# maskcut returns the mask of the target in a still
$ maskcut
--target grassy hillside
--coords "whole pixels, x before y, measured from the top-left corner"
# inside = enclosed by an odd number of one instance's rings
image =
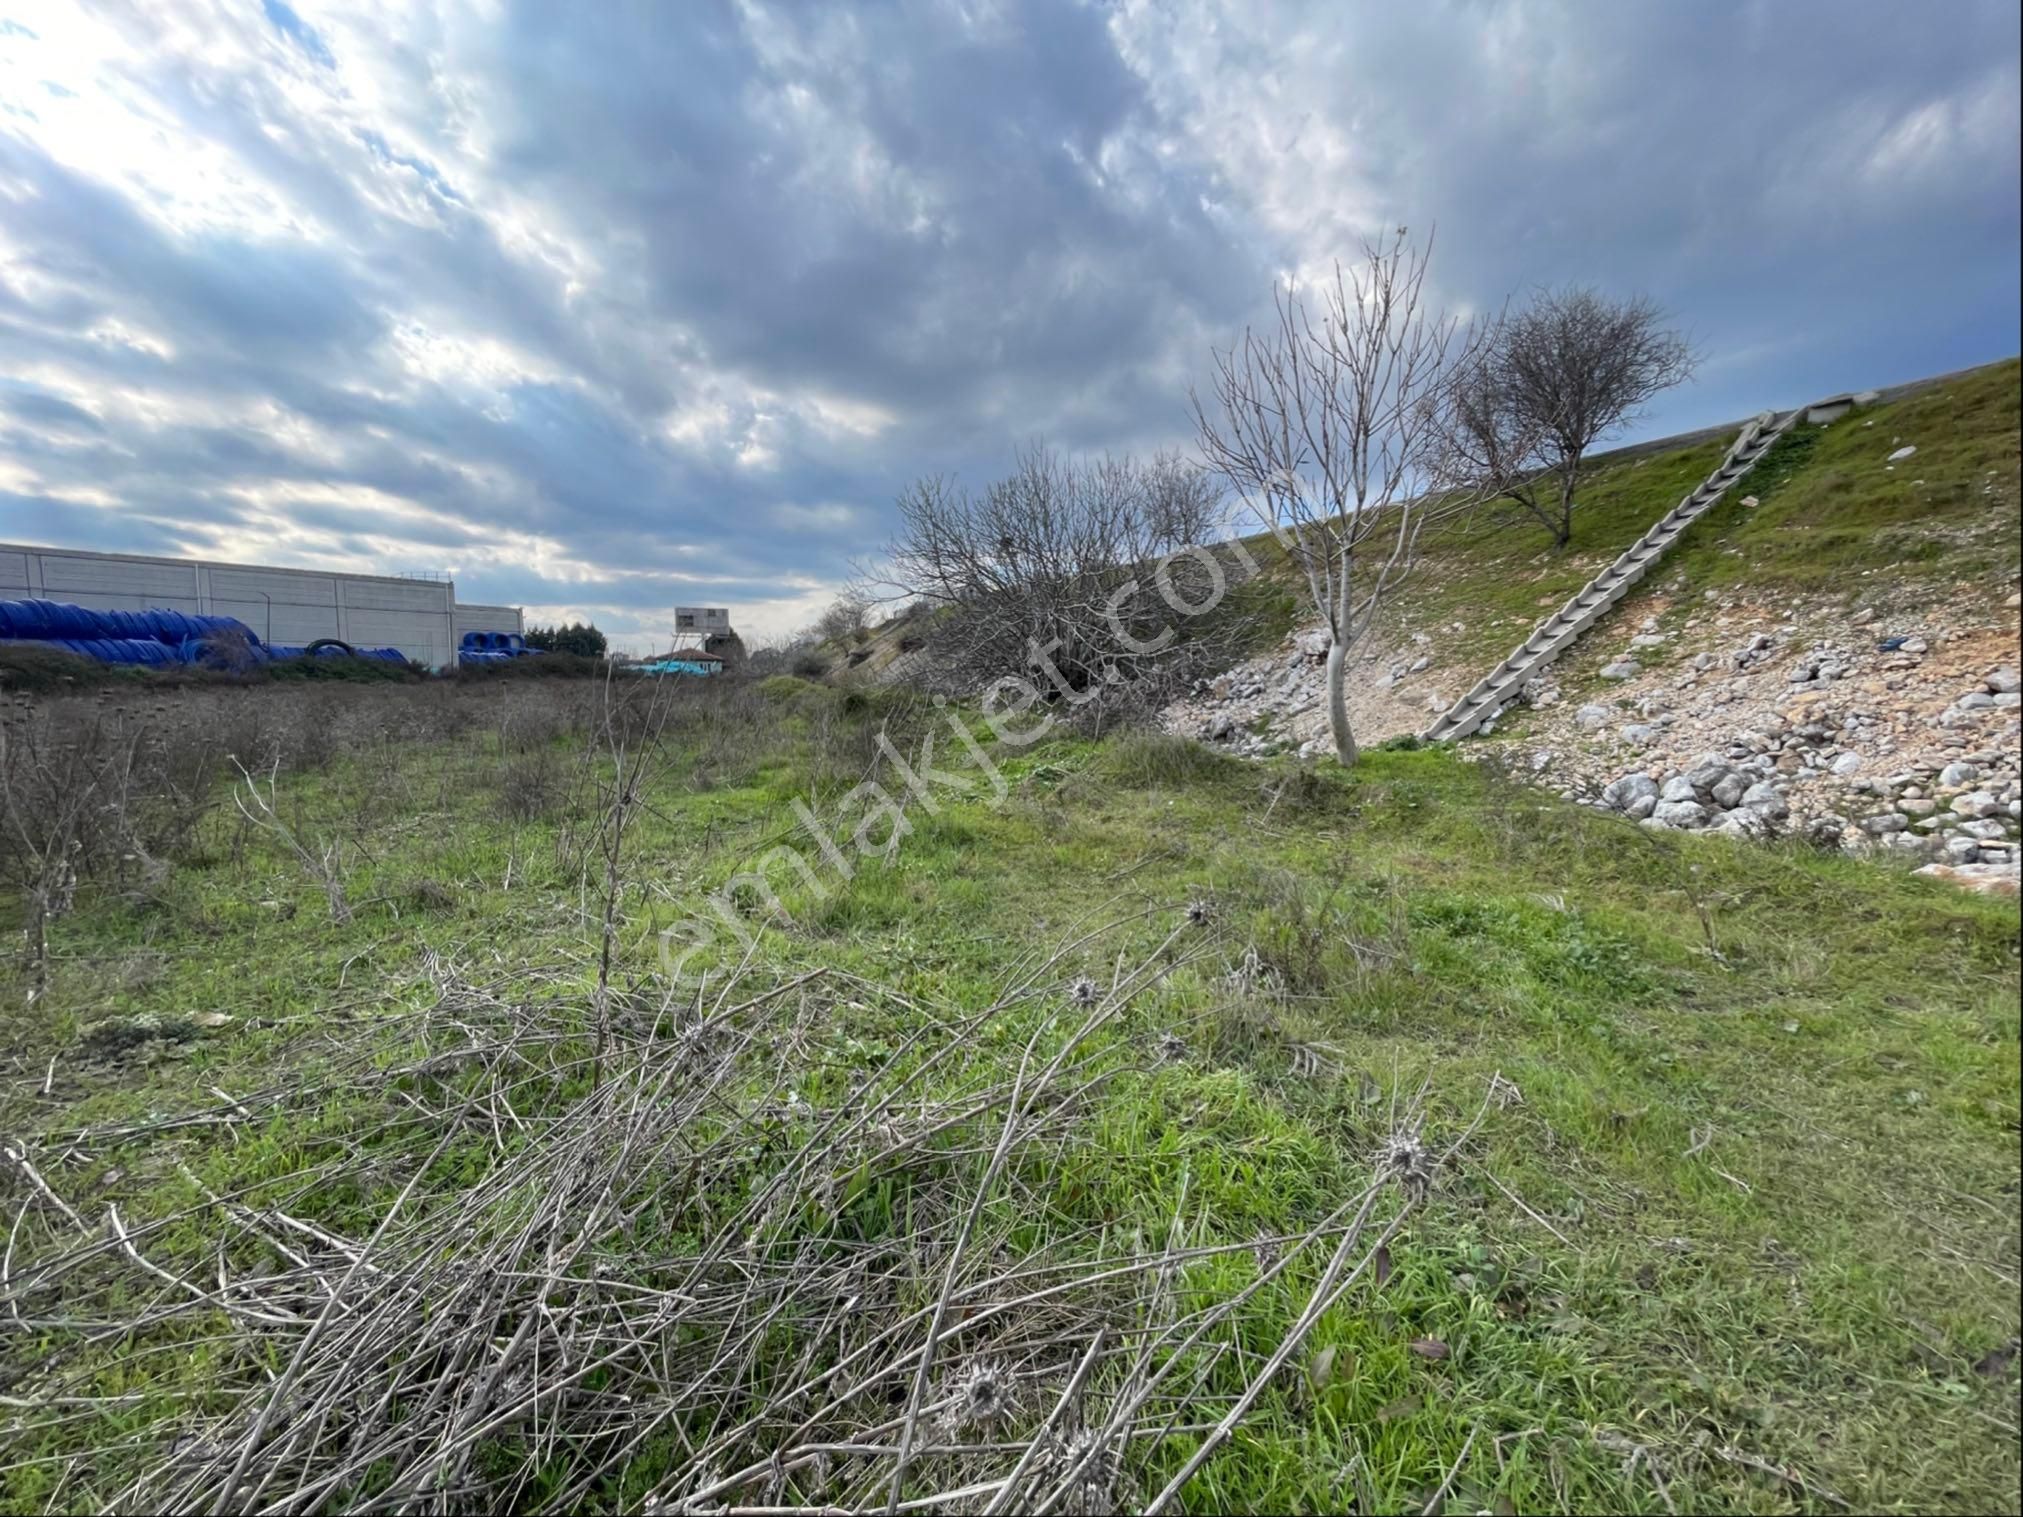
[[[8,1028],[5,1130],[47,1188],[13,1164],[4,1497],[9,1511],[101,1507],[152,1468],[219,1481],[266,1399],[316,1391],[321,1412],[261,1424],[269,1500],[315,1477],[333,1509],[412,1479],[460,1504],[665,1509],[759,1460],[732,1507],[883,1506],[916,1370],[881,1332],[920,1334],[947,1280],[958,1286],[929,1400],[1004,1371],[1019,1385],[1007,1412],[923,1434],[898,1495],[981,1508],[1059,1403],[1085,1428],[1131,1391],[1138,1346],[1177,1375],[1070,1501],[1135,1508],[1169,1481],[1283,1341],[1325,1274],[1338,1207],[1355,1200],[1422,1086],[1429,1149],[1455,1148],[1420,1204],[1387,1186],[1375,1222],[1398,1230],[1339,1296],[1179,1495],[1176,1510],[1994,1511],[2015,1505],[2019,1086],[2017,909],[1844,858],[1640,831],[1439,753],[1377,753],[1353,776],[1238,764],[1176,739],[1048,740],[1003,757],[1004,798],[943,788],[846,881],[824,867],[791,806],[801,800],[850,848],[848,790],[874,768],[881,729],[910,754],[937,713],[780,678],[760,692],[692,692],[609,872],[582,736],[515,715],[283,778],[276,807],[311,858],[336,843],[348,920],[277,836],[216,813],[165,878],[103,880],[54,925],[51,988]],[[756,947],[717,937],[670,982],[661,937],[773,847],[799,841],[821,874],[771,869],[781,911],[735,888]],[[1700,472],[1698,457],[1631,466],[1592,501],[1582,541],[1604,541]],[[1459,542],[1446,562],[1514,618],[1570,568],[1527,559],[1533,582],[1500,588],[1487,545]],[[347,1307],[394,1279],[424,1282],[408,1326],[373,1337]],[[905,1084],[833,1175],[809,1168],[853,1110]],[[603,1170],[597,1142],[678,1106],[682,1120]],[[864,1388],[832,1402],[787,1392],[843,1361]],[[605,881],[617,878],[610,968],[602,976]],[[837,1449],[769,1468],[770,1449]],[[966,768],[944,730],[937,766]]]
[[[1962,374],[1820,427],[1800,426],[1683,538],[1649,579],[1582,648],[1598,647],[1610,632],[1689,598],[1743,596],[1788,607],[1990,608],[2014,591],[2023,562],[2023,456],[2023,365],[2013,359]],[[1734,440],[1724,434],[1679,448],[1640,446],[1599,456],[1580,486],[1572,544],[1557,550],[1543,528],[1509,505],[1490,507],[1426,535],[1415,571],[1386,601],[1371,639],[1385,661],[1416,634],[1450,695],[1458,695],[1704,479]],[[1242,539],[1263,575],[1235,591],[1229,606],[1253,626],[1252,651],[1271,649],[1292,627],[1313,621],[1304,582],[1268,533]],[[931,618],[918,615],[889,621],[823,652],[828,677],[847,683],[880,678],[931,633]],[[1914,457],[1892,467],[1887,456],[1906,443],[1918,448]]]
[[[1682,539],[1649,581],[1681,590],[1856,602],[1936,592],[1994,603],[2014,589],[2019,566],[2019,438],[2023,438],[2023,367],[2013,358],[1820,427],[1800,426]],[[1486,510],[1428,538],[1414,575],[1385,610],[1388,627],[1425,631],[1458,661],[1487,669],[1712,471],[1734,439],[1725,436],[1679,450],[1602,458],[1583,481],[1577,499],[1573,543],[1556,552],[1543,528],[1504,510]],[[1290,570],[1269,538],[1246,539],[1259,557],[1290,583]],[[1890,467],[1886,457],[1904,443],[1918,448],[1915,457]]]

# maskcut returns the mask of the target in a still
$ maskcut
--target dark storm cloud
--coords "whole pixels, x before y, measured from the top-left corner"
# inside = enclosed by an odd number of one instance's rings
[[[849,17],[810,7],[751,35],[712,27],[674,43],[660,19],[602,11],[594,22],[538,4],[521,8],[498,43],[503,97],[516,103],[502,152],[513,177],[533,182],[584,219],[636,228],[644,239],[641,274],[652,302],[692,327],[712,359],[769,375],[791,375],[901,408],[997,400],[1001,382],[1075,384],[1159,350],[1161,324],[1198,305],[1229,305],[1255,271],[1240,265],[1200,209],[1187,171],[1175,170],[1146,184],[1147,203],[1131,204],[1098,183],[1090,168],[1112,138],[1145,109],[1140,84],[1118,57],[1099,9],[1070,6],[1029,10],[1022,24],[978,33],[949,8],[880,9]],[[666,60],[673,68],[612,69],[613,58]]]
[[[0,125],[0,536],[144,549],[367,555],[380,567],[454,566],[465,597],[597,610],[614,627],[657,628],[670,604],[782,602],[833,583],[886,535],[893,493],[927,470],[983,477],[1036,432],[1075,448],[1150,447],[1186,436],[1184,388],[1209,343],[1228,339],[1284,270],[1316,268],[1384,225],[1438,226],[1442,293],[1478,307],[1564,279],[1649,291],[1676,311],[1709,355],[1702,381],[1668,400],[1649,425],[1687,424],[2003,355],[2017,347],[2017,22],[2013,5],[1849,13],[1802,6],[1222,8],[1185,4],[571,7],[525,2],[479,19],[454,2],[384,15],[267,0],[259,10],[135,6],[115,16],[125,45],[93,56],[69,20],[0,28],[1,71],[41,93]]]

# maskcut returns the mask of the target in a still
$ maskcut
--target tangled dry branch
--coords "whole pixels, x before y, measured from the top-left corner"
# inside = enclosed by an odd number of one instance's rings
[[[1026,957],[981,1010],[931,1006],[833,968],[759,980],[748,970],[683,1000],[611,989],[598,1027],[551,984],[475,981],[467,965],[430,959],[428,1005],[324,1040],[318,1078],[127,1126],[52,1132],[4,1156],[16,1202],[0,1276],[10,1338],[4,1441],[50,1464],[52,1507],[215,1512],[579,1509],[587,1505],[659,1512],[1162,1511],[1252,1412],[1320,1316],[1362,1281],[1447,1158],[1423,1138],[1423,1093],[1397,1111],[1360,1187],[1297,1234],[1230,1244],[1200,1241],[1183,1192],[1165,1236],[1033,1237],[1030,1202],[1115,1082],[1145,1077],[1158,1056],[1118,1030],[1136,1001],[1212,950],[1208,932],[1179,913],[1163,942],[1072,995],[1070,971],[1128,923],[1106,922]],[[299,1167],[273,1182],[221,1194],[184,1164],[150,1216],[62,1194],[62,1176],[153,1144],[189,1151],[193,1133],[258,1133],[282,1112],[316,1113]],[[839,1015],[900,1012],[910,1034],[870,1064],[837,1068],[829,1033]],[[140,1384],[150,1363],[194,1354],[208,1367],[200,1389],[106,1391],[108,1355]],[[1240,1346],[1248,1314],[1298,1281],[1292,1326],[1262,1361]],[[1202,1267],[1231,1254],[1256,1256],[1255,1276],[1237,1289]],[[332,1199],[350,1197],[370,1225],[332,1226]],[[49,1436],[89,1422],[90,1440]]]

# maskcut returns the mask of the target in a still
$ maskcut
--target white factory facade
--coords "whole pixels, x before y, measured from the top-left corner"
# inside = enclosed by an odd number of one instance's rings
[[[46,599],[102,610],[172,609],[190,613],[236,617],[265,642],[300,645],[322,638],[337,638],[360,647],[396,646],[409,659],[435,668],[450,664],[466,631],[525,632],[520,608],[459,603],[449,578],[363,575],[343,572],[260,567],[199,560],[120,554],[0,543],[0,599]]]

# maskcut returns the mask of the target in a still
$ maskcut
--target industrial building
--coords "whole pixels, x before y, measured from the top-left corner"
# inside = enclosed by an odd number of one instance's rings
[[[303,645],[326,637],[361,646],[391,646],[416,663],[438,668],[451,664],[465,632],[525,632],[520,608],[457,603],[450,578],[375,575],[241,565],[198,560],[72,550],[0,543],[0,600],[41,599],[72,603],[96,610],[139,611],[158,608],[238,618],[266,643]]]

